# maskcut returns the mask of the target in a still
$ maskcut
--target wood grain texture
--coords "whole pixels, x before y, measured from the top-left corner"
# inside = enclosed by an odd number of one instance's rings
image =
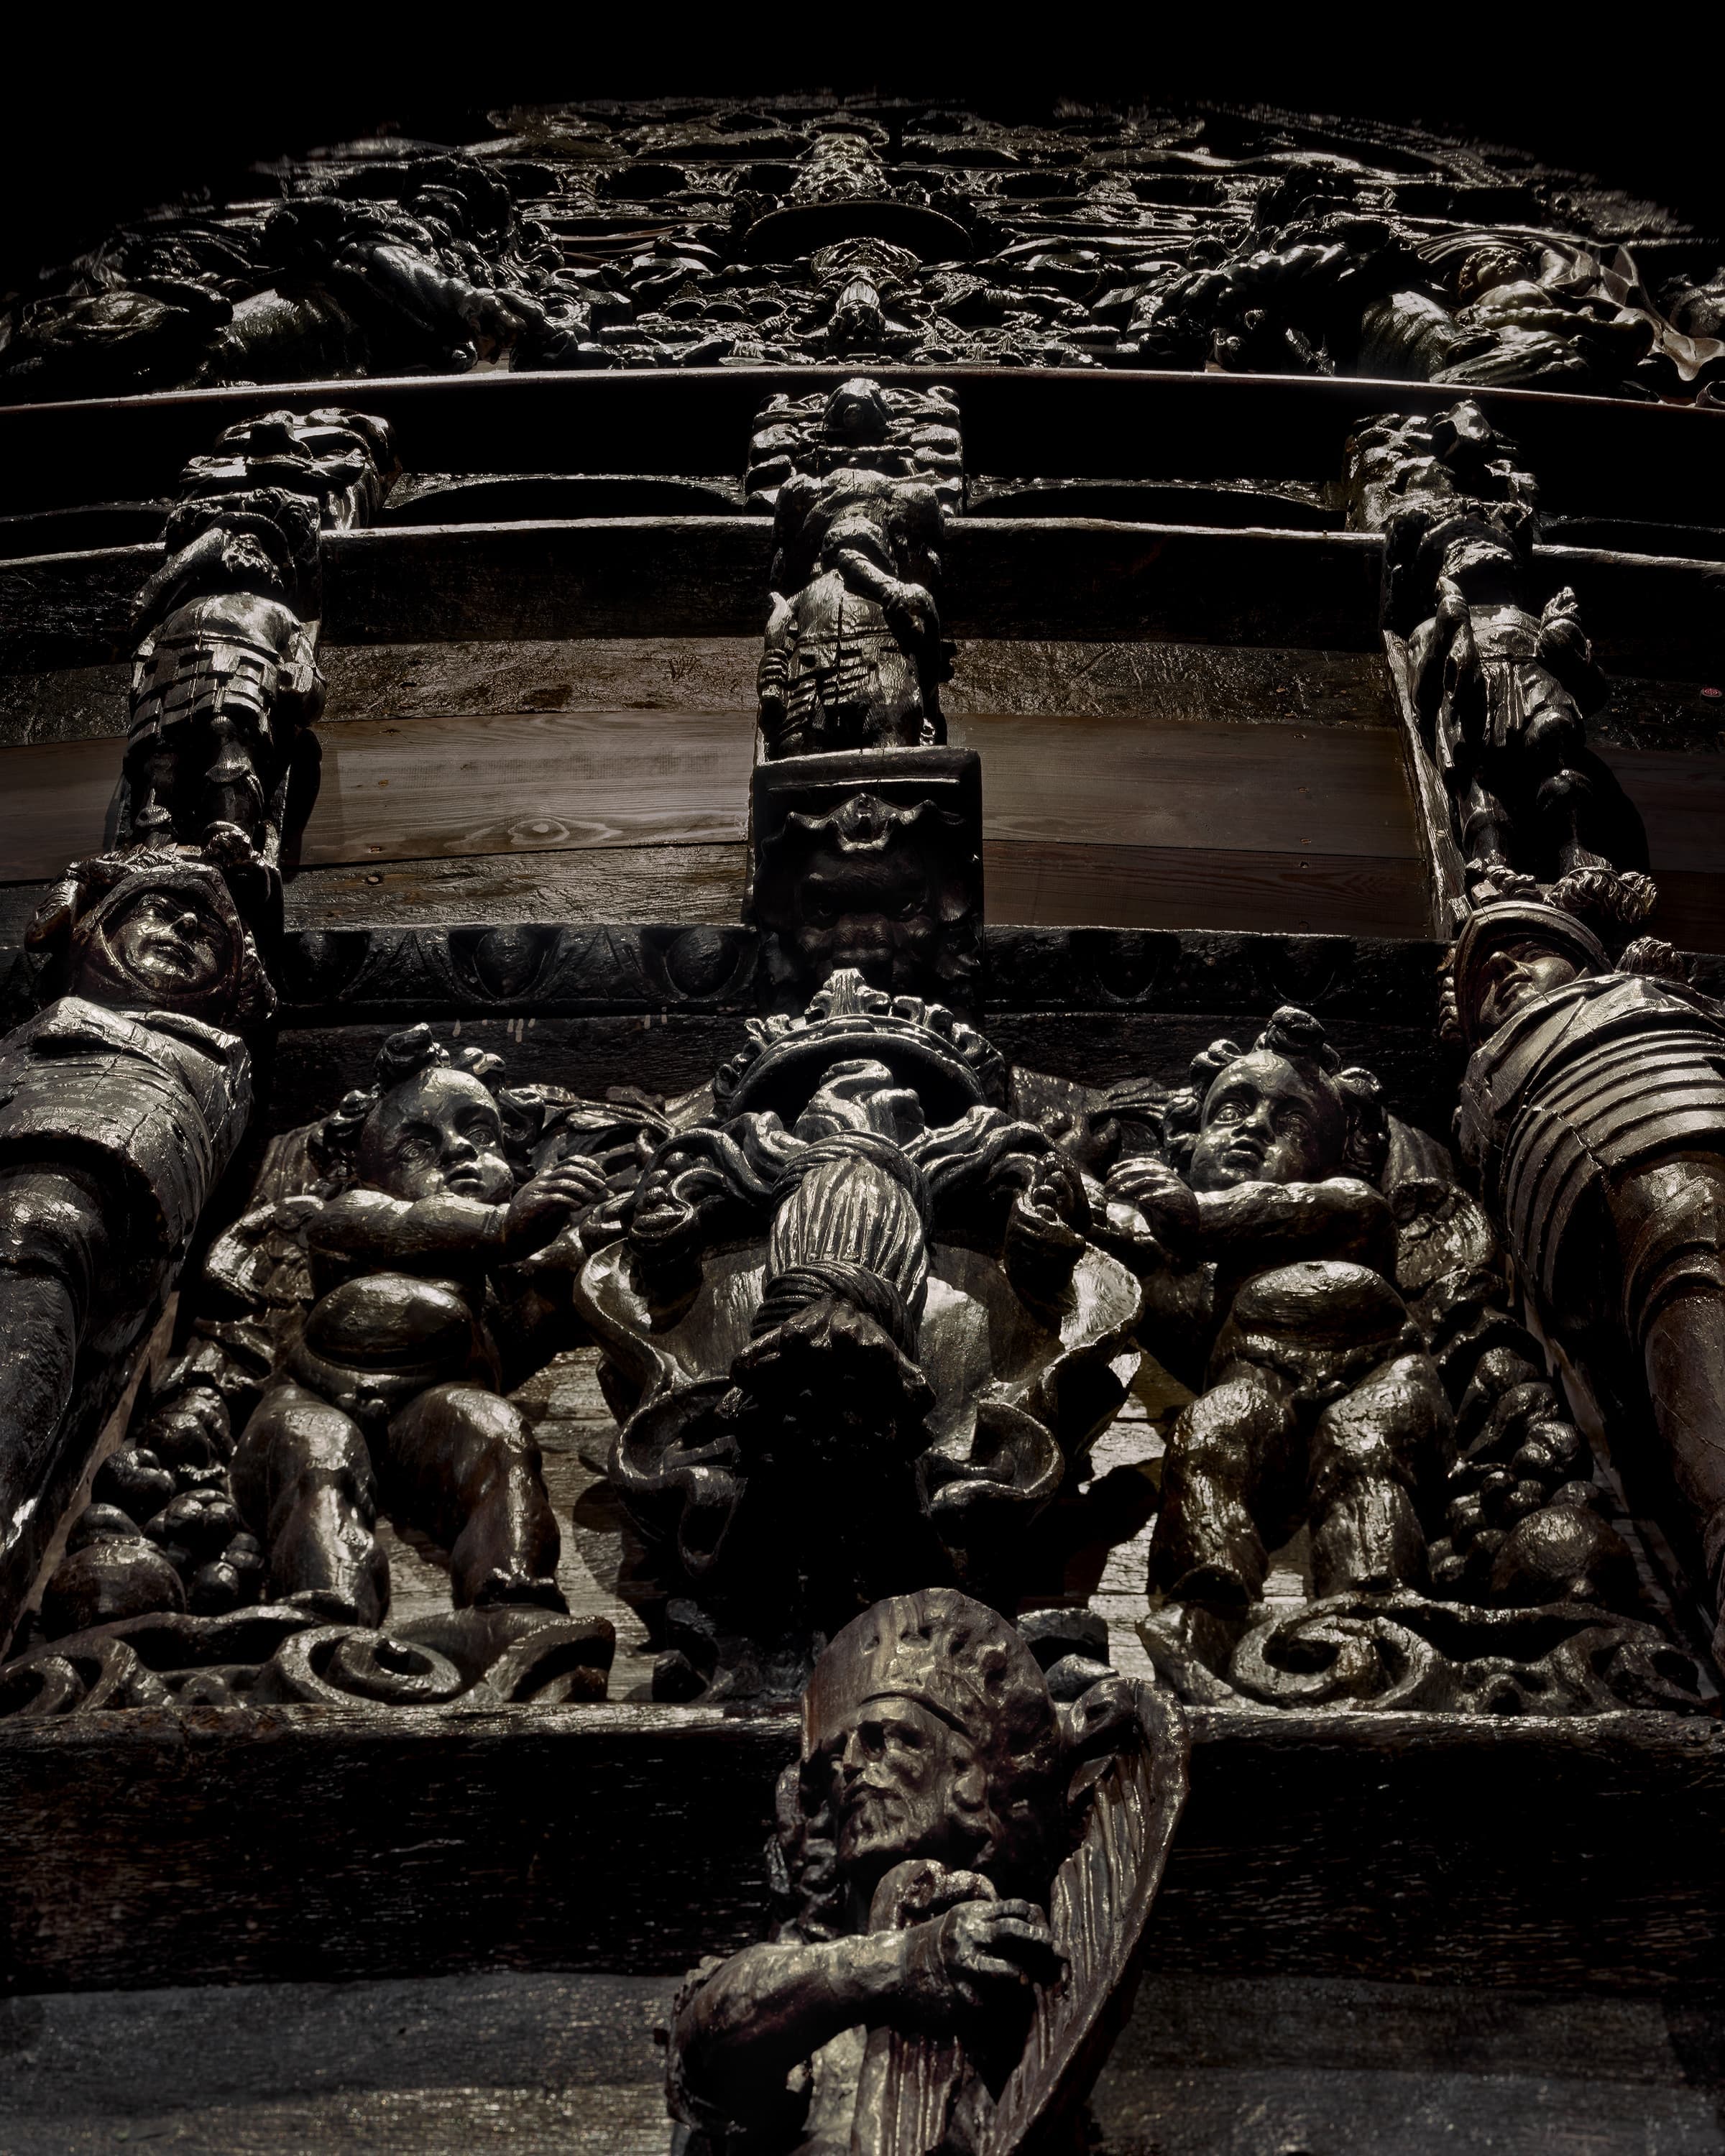
[[[373,868],[359,864],[304,870],[289,882],[285,894],[286,923],[290,929],[320,930],[381,924],[400,927],[444,923],[638,922],[728,922],[740,919],[747,850],[735,844],[628,846],[381,861]],[[8,921],[6,890],[0,886],[0,932]]]
[[[999,713],[954,719],[954,742],[982,750],[993,919],[1037,924],[1187,925],[1420,933],[1401,893],[1418,870],[1411,814],[1394,734],[1372,728],[1228,726]],[[296,850],[303,868],[520,854],[731,845],[742,841],[755,732],[751,712],[557,711],[352,721],[323,732],[318,798]],[[101,741],[10,751],[4,768],[13,781],[0,802],[0,879],[45,879],[95,842],[119,773],[120,743]],[[685,918],[680,905],[644,916],[624,873],[609,901],[611,919]]]
[[[1248,931],[1420,937],[1426,933],[1425,878],[1418,860],[1348,854],[1291,854],[1214,848],[984,843],[985,886],[990,920],[1035,926],[1110,926],[1151,928],[1196,927]]]
[[[675,1989],[671,1980],[620,1974],[495,1971],[482,1975],[55,1994],[0,2003],[0,2127],[9,2156],[84,2156],[129,2143],[162,2143],[187,2156],[280,2156],[376,2148],[409,2156],[665,2156],[662,2049],[655,2040]],[[1096,2156],[1214,2156],[1319,2147],[1345,2155],[1389,2148],[1415,2156],[1555,2150],[1584,2156],[1711,2156],[1720,2144],[1703,2049],[1725,2032],[1717,2007],[1528,1987],[1492,1992],[1341,1979],[1169,1979],[1151,1973],[1094,2092],[1089,2147]]]
[[[850,370],[831,367],[399,377],[220,389],[13,408],[0,412],[0,510],[35,509],[89,498],[88,472],[99,470],[110,498],[149,498],[170,491],[181,465],[239,418],[264,411],[355,403],[391,420],[407,470],[426,471],[543,471],[550,442],[567,471],[694,474],[722,459],[726,477],[741,471],[757,408],[775,392],[803,394],[836,384]],[[1456,393],[1443,385],[1340,378],[954,366],[872,370],[883,383],[945,382],[957,392],[971,470],[1004,476],[1336,478],[1347,436],[1359,418],[1378,413],[1444,410]],[[1693,521],[1695,502],[1725,493],[1725,424],[1717,414],[1671,406],[1526,391],[1473,391],[1491,422],[1522,448],[1552,510]]]
[[[775,1773],[795,1750],[795,1718],[614,1706],[485,1712],[431,1707],[392,1718],[333,1709],[137,1711],[107,1722],[12,1723],[0,1732],[0,1792],[9,1829],[0,1854],[0,1980],[8,1990],[162,1982],[349,1979],[504,1967],[664,1973],[757,1936],[767,1911],[761,1856]],[[1725,1877],[1709,1856],[1725,1819],[1725,1736],[1715,1727],[1648,1713],[1481,1727],[1412,1714],[1210,1712],[1194,1716],[1194,1790],[1157,1905],[1151,1966],[1163,1976],[1594,1987],[1644,1995],[1713,1980],[1725,1922]],[[653,1821],[653,1861],[639,1861],[643,1820]]]

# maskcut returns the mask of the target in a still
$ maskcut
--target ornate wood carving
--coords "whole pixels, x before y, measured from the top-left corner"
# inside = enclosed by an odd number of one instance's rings
[[[703,2150],[845,2145],[887,2156],[917,2156],[955,2144],[998,2155],[1057,2143],[1075,2117],[1128,2002],[1153,1901],[1185,1794],[1185,1741],[1177,1714],[1153,1694],[1104,1671],[1060,1706],[1029,1645],[988,1608],[938,1587],[880,1601],[841,1630],[817,1663],[803,1695],[801,1758],[780,1780],[777,1853],[788,1908],[773,1940],[696,1970],[678,1999],[671,2035],[670,2103]]]

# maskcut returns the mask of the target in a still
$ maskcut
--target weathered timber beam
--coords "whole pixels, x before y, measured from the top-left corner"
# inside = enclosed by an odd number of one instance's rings
[[[649,518],[401,528],[328,535],[325,542],[323,639],[331,644],[671,635],[745,635],[761,629],[772,536],[765,519]],[[944,536],[951,633],[967,638],[1131,639],[1363,651],[1377,647],[1381,542],[1375,535],[1129,524],[1097,519],[954,519]],[[1656,678],[1709,679],[1725,660],[1725,565],[1562,547],[1536,550],[1536,579],[1543,588],[1576,587],[1601,661],[1609,669]],[[0,667],[8,670],[94,665],[121,650],[129,597],[161,559],[159,548],[131,547],[0,563]]]
[[[550,443],[563,471],[685,474],[710,470],[727,440],[736,448],[728,471],[741,472],[757,411],[776,392],[804,395],[855,371],[837,367],[478,375],[270,385],[0,408],[0,510],[33,510],[102,499],[152,498],[170,490],[181,465],[223,428],[258,412],[357,404],[393,424],[408,470],[544,472]],[[1455,402],[1453,387],[1343,378],[953,367],[872,370],[883,384],[947,384],[959,395],[970,471],[1007,476],[1331,478],[1352,425],[1370,413],[1441,409]],[[1477,389],[1469,393],[1539,465],[1549,508],[1692,521],[1696,503],[1725,492],[1725,416],[1690,408],[1532,391]]]
[[[9,1724],[1,1734],[0,1984],[11,1991],[288,1978],[334,1980],[495,1967],[615,1969],[669,1974],[758,1935],[767,1913],[763,1860],[775,1774],[796,1753],[793,1718],[622,1706],[382,1715],[322,1709],[142,1711]],[[1159,1972],[1656,1989],[1714,1977],[1725,1935],[1725,1873],[1704,1858],[1725,1826],[1725,1735],[1716,1726],[1649,1713],[1470,1724],[1406,1713],[1277,1714],[1194,1712],[1193,1790],[1158,1900],[1150,1954]],[[1466,1881],[1466,1922],[1456,1918],[1455,1881]]]

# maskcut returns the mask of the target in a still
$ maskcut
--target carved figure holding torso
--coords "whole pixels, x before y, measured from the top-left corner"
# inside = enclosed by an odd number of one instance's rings
[[[1561,590],[1535,616],[1525,604],[1529,574],[1525,515],[1512,506],[1484,515],[1464,514],[1433,526],[1422,542],[1414,581],[1434,593],[1436,607],[1409,640],[1414,697],[1452,800],[1458,838],[1473,885],[1520,870],[1550,881],[1614,866],[1637,873],[1645,864],[1645,839],[1615,783],[1587,749],[1586,716],[1604,704],[1609,691],[1580,625],[1574,594]]]
[[[1122,2004],[1183,1791],[1178,1732],[1163,1707],[1111,1677],[1062,1712],[1026,1643],[996,1614],[952,1589],[930,1589],[880,1603],[841,1631],[818,1662],[803,1699],[801,1758],[780,1783],[778,1842],[796,1907],[771,1939],[696,1971],[674,2010],[670,2069],[670,2104],[706,2156],[746,2148],[829,2156],[884,2156],[910,2147],[962,2146],[1003,2156],[1072,2117],[1093,2075],[1073,2066]],[[1115,1912],[1105,1928],[1090,1921],[1096,1907]]]
[[[1178,1418],[1169,1441],[1152,1556],[1153,1582],[1176,1599],[1237,1613],[1261,1594],[1270,1553],[1303,1522],[1311,1527],[1313,1592],[1378,1591],[1423,1584],[1427,1554],[1422,1521],[1449,1444],[1451,1413],[1437,1373],[1395,1286],[1396,1237],[1389,1208],[1374,1184],[1389,1139],[1375,1081],[1365,1071],[1344,1069],[1312,1016],[1284,1006],[1250,1052],[1219,1041],[1193,1063],[1193,1091],[1169,1104],[1168,1163],[1147,1156],[1119,1163],[1108,1178],[1109,1199],[1137,1208],[1150,1233],[1138,1258],[1147,1293],[1141,1337],[1172,1371],[1203,1388]]]
[[[545,1247],[578,1210],[605,1195],[603,1174],[590,1163],[568,1162],[516,1188],[497,1102],[485,1080],[494,1058],[463,1068],[421,1026],[385,1042],[375,1091],[351,1097],[322,1129],[321,1147],[337,1172],[332,1194],[285,1199],[310,1255],[315,1299],[244,1431],[233,1466],[236,1499],[265,1543],[276,1597],[307,1602],[349,1621],[377,1624],[388,1606],[388,1568],[372,1531],[380,1507],[420,1527],[449,1552],[455,1605],[514,1602],[563,1607],[553,1578],[559,1539],[541,1478],[538,1450],[517,1408],[498,1395],[500,1360],[483,1313],[487,1287],[496,1270]]]

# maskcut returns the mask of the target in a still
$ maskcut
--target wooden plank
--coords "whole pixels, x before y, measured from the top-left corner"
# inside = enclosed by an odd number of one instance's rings
[[[289,929],[319,931],[358,926],[400,927],[439,924],[729,922],[740,919],[747,850],[742,843],[595,849],[399,860],[305,869],[290,880],[285,897]]]
[[[335,644],[634,636],[744,637],[764,627],[772,531],[763,517],[639,518],[416,527],[331,535],[325,549],[323,638]],[[942,546],[947,569],[947,627],[955,637],[1156,640],[1365,652],[1376,649],[1382,542],[1376,535],[1127,524],[1104,520],[962,517],[950,523]],[[1536,551],[1536,584],[1547,591],[1572,584],[1607,670],[1706,682],[1725,660],[1725,564],[1555,547]],[[89,667],[124,654],[129,600],[160,559],[159,548],[132,547],[0,563],[0,668]]]
[[[21,511],[87,501],[96,481],[107,498],[147,498],[171,491],[181,465],[239,419],[271,408],[353,405],[390,418],[408,470],[696,474],[721,462],[725,476],[741,472],[755,414],[769,395],[830,388],[853,370],[831,367],[386,377],[187,392],[0,409],[0,510]],[[950,384],[959,396],[970,470],[1006,476],[1336,478],[1351,428],[1370,413],[1447,409],[1458,393],[1438,385],[1358,379],[953,366],[870,370],[883,382]],[[1551,508],[1692,521],[1695,503],[1725,493],[1725,419],[1693,408],[1532,391],[1477,389],[1469,393],[1526,454]]]
[[[1373,653],[1104,640],[1016,639],[959,639],[955,676],[942,691],[947,715],[1012,711],[1365,726],[1394,724],[1383,667]],[[321,647],[320,658],[330,686],[325,727],[353,720],[449,716],[480,710],[744,710],[753,706],[761,638],[743,637],[528,639]],[[126,732],[130,667],[118,662],[104,666],[0,674],[0,744],[18,747]]]
[[[983,755],[984,833],[1000,842],[1214,848],[1244,852],[1414,856],[1418,844],[1396,737],[1388,731],[1050,716],[1045,714],[971,714],[953,718],[948,731],[952,743]]]
[[[602,848],[737,843],[744,838],[755,726],[751,712],[552,711],[352,721],[322,730],[319,793],[297,850],[302,866]],[[985,831],[996,841],[1046,846],[1228,850],[1245,855],[1414,856],[1416,841],[1394,735],[1380,730],[1235,726],[999,713],[955,721],[953,740],[983,752]],[[118,773],[121,744],[109,739],[7,752],[12,783],[0,803],[0,880],[18,881],[51,875],[100,832]]]
[[[1167,848],[984,842],[985,884],[989,920],[1035,926],[1204,927],[1216,929],[1421,937],[1427,932],[1425,875],[1419,860],[1343,855],[1255,853],[1194,847]]]
[[[299,850],[306,865],[371,859],[738,841],[746,836],[748,778],[754,757],[753,713],[557,712],[350,723],[323,736],[321,790]]]
[[[795,1717],[617,1705],[566,1708],[366,1710],[205,1708],[13,1722],[0,1731],[0,1979],[8,1989],[298,1978],[326,1982],[506,1966],[670,1974],[760,1935],[768,1912],[762,1855],[778,1768],[795,1753]],[[1712,1982],[1725,1931],[1725,1877],[1709,1857],[1725,1822],[1725,1734],[1710,1722],[1635,1712],[1563,1721],[1214,1710],[1194,1712],[1193,1792],[1156,1911],[1152,1967],[1165,1978],[1318,1979],[1614,1989],[1630,1995]],[[1468,1922],[1455,1922],[1455,1878],[1468,1881]]]

